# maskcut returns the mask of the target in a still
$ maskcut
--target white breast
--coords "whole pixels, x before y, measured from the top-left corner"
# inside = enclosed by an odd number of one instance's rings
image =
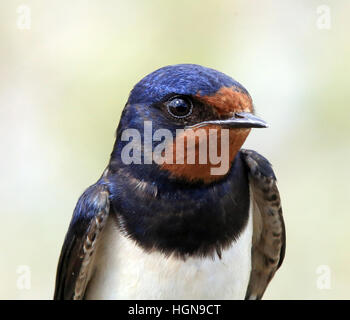
[[[147,253],[132,240],[125,237],[118,229],[113,221],[108,221],[101,237],[100,244],[96,252],[96,270],[88,286],[85,298],[90,299],[244,299],[249,281],[251,267],[252,215],[250,210],[249,220],[245,229],[231,247],[223,251],[221,260],[216,256],[212,258],[189,258],[184,261],[173,256],[167,257],[158,252]]]

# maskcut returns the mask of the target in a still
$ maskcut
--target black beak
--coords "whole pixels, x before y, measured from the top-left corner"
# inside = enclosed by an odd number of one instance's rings
[[[227,119],[217,120],[204,121],[190,126],[187,126],[186,129],[200,128],[201,127],[208,125],[219,125],[225,128],[267,128],[268,124],[263,120],[259,118],[251,113],[243,112],[235,113],[233,117]]]

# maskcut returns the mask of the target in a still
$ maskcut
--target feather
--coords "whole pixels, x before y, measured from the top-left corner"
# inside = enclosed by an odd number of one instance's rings
[[[261,299],[265,291],[268,284],[283,261],[285,253],[286,238],[280,198],[276,183],[276,178],[271,166],[267,159],[255,152],[250,150],[241,150],[244,158],[249,170],[249,176],[250,184],[253,200],[253,233],[252,256],[252,269],[249,283],[246,295],[246,299]]]
[[[87,189],[80,198],[74,211],[72,221],[65,239],[59,260],[54,297],[55,300],[70,299],[78,300],[83,299],[87,285],[93,271],[93,264],[95,250],[98,242],[100,233],[105,225],[110,210],[109,193],[106,185],[101,183],[96,183]]]

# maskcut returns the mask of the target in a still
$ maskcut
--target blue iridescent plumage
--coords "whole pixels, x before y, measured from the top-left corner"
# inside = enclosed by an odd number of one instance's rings
[[[199,93],[201,96],[214,94],[223,87],[236,87],[247,93],[245,88],[239,83],[230,77],[216,70],[198,65],[194,64],[179,64],[164,67],[157,70],[144,77],[140,82],[136,84],[129,97],[128,103],[132,104],[137,103],[152,103],[160,100],[165,96],[172,93],[187,95],[195,95]]]

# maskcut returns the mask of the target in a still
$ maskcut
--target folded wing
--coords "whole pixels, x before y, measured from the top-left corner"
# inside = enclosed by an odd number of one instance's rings
[[[246,299],[261,299],[265,291],[268,284],[282,263],[284,258],[286,241],[285,238],[285,229],[279,193],[276,183],[276,178],[271,166],[267,159],[255,152],[250,150],[241,150],[244,158],[249,170],[249,177],[253,201],[253,219],[254,223],[253,234],[252,259],[252,269],[249,283],[246,295]]]
[[[85,291],[93,270],[94,253],[99,240],[99,236],[107,220],[110,208],[109,194],[106,184],[98,183],[88,188],[79,199],[73,214],[72,220],[62,248],[57,270],[55,291],[54,296],[54,300],[71,299],[78,300],[84,298]]]

